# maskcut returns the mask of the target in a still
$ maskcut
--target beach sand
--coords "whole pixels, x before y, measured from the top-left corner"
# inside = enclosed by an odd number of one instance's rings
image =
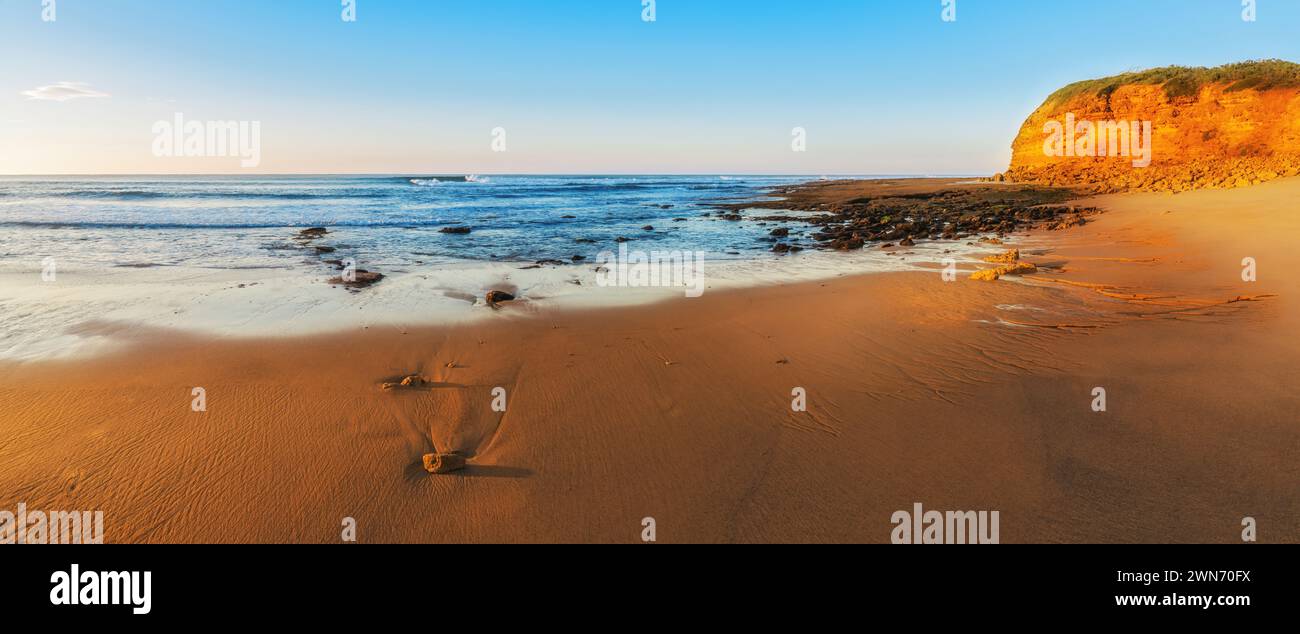
[[[1106,196],[1088,201],[1107,210],[1083,227],[1010,239],[1042,271],[1019,280],[945,282],[939,271],[874,274],[717,292],[642,306],[581,310],[508,303],[488,320],[446,327],[375,327],[307,337],[217,339],[176,332],[124,329],[129,345],[100,358],[0,365],[0,508],[103,510],[106,542],[339,542],[344,518],[355,518],[359,542],[639,542],[644,518],[655,518],[658,542],[888,542],[895,510],[999,510],[1001,542],[1240,542],[1242,517],[1256,518],[1261,542],[1300,542],[1300,427],[1297,253],[1299,178],[1239,190]],[[468,470],[434,477],[422,471],[421,457],[435,449],[469,455]],[[421,388],[383,390],[380,385],[415,373],[434,383]],[[1258,282],[1241,281],[1243,257],[1258,260]],[[194,387],[206,389],[207,412],[191,412]],[[1094,387],[1107,391],[1107,412],[1093,412]],[[796,387],[807,393],[807,412],[791,411]],[[492,411],[496,387],[506,390],[506,412]]]

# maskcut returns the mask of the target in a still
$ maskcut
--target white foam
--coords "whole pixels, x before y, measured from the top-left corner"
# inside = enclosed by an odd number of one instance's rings
[[[38,269],[12,264],[0,266],[0,309],[5,327],[0,333],[0,359],[30,361],[101,353],[152,327],[218,337],[301,335],[380,327],[400,329],[460,323],[518,313],[490,311],[482,299],[489,290],[507,290],[532,306],[584,308],[640,305],[687,296],[684,288],[618,288],[598,286],[595,262],[525,269],[528,263],[492,263],[461,261],[381,271],[387,276],[381,283],[356,293],[329,284],[327,268],[306,266],[284,269],[213,269],[182,267],[129,268],[84,266],[58,269],[56,282],[43,282]],[[705,260],[704,268],[705,294],[719,290],[817,280],[864,273],[913,270],[934,271],[946,257],[967,263],[989,248],[950,241],[921,244],[895,256],[874,247],[852,253],[812,251],[775,258]]]

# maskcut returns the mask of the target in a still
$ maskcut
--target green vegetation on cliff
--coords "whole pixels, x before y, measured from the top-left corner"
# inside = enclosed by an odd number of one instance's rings
[[[1048,103],[1057,104],[1076,96],[1090,93],[1103,99],[1122,85],[1162,85],[1171,100],[1182,97],[1194,97],[1204,84],[1229,84],[1228,92],[1248,89],[1263,90],[1300,87],[1300,64],[1276,59],[1268,60],[1240,62],[1211,68],[1171,66],[1121,74],[1109,77],[1072,83],[1053,93],[1048,99]]]

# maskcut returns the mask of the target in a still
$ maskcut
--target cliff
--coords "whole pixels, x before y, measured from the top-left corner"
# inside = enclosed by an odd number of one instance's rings
[[[1300,65],[1277,59],[1208,68],[1167,67],[1071,84],[1051,95],[1023,124],[1014,142],[1010,169],[993,180],[1074,186],[1101,192],[1129,190],[1185,191],[1195,189],[1241,187],[1300,173]]]

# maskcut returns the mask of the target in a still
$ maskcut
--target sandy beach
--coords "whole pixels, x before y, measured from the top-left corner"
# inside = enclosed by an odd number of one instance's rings
[[[918,271],[875,273],[717,291],[643,305],[590,309],[512,302],[486,319],[449,326],[360,326],[312,336],[217,338],[163,329],[105,327],[122,345],[98,357],[0,365],[0,502],[38,508],[103,510],[106,542],[339,542],[343,518],[355,518],[360,542],[639,542],[644,518],[655,518],[659,542],[889,542],[892,513],[920,503],[931,509],[1000,511],[1001,542],[1239,542],[1243,517],[1256,518],[1261,542],[1300,542],[1300,435],[1295,428],[1300,352],[1295,249],[1300,178],[1236,190],[1106,195],[1085,201],[1105,211],[1071,230],[1017,233],[987,255],[1017,247],[1039,272],[992,282],[970,281],[971,264],[947,282],[937,261]],[[434,449],[468,455],[470,468],[448,476],[425,474],[420,457]],[[428,385],[385,390],[381,385],[413,374]],[[1259,281],[1243,282],[1241,261],[1255,258]],[[206,389],[207,412],[191,411],[195,387]],[[1092,411],[1096,387],[1107,390],[1106,412]],[[796,388],[807,393],[807,412],[791,410]],[[493,411],[494,388],[505,389],[506,412]],[[852,196],[899,185],[864,182]],[[963,187],[916,181],[905,187]]]

